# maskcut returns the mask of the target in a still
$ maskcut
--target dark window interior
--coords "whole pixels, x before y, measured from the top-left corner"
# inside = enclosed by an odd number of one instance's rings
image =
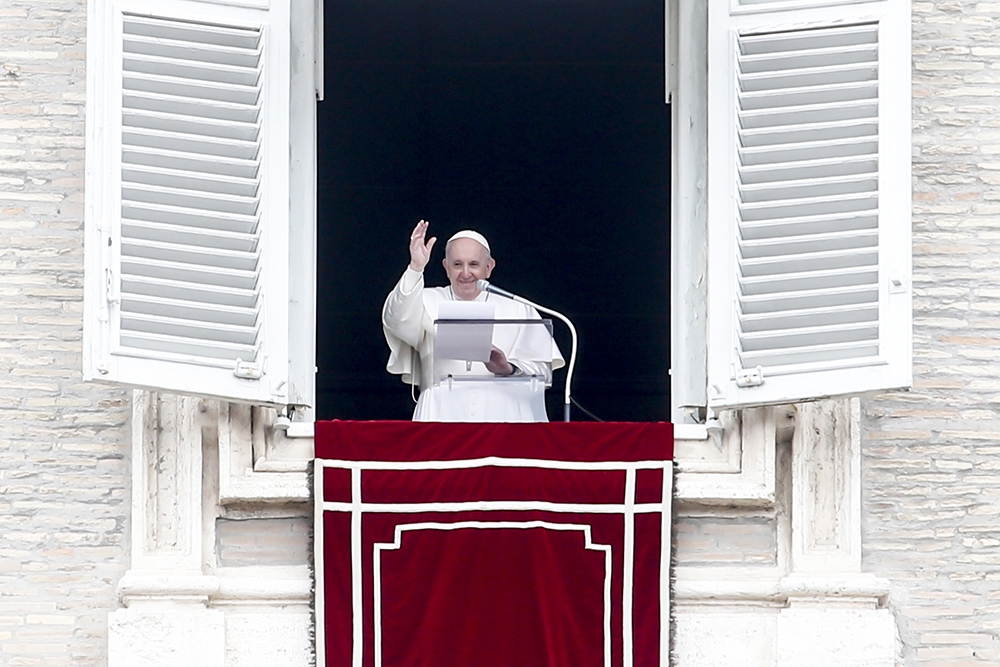
[[[318,107],[318,267],[317,419],[408,419],[413,407],[408,386],[385,371],[387,352],[379,322],[382,302],[408,263],[408,234],[418,219],[427,219],[439,241],[425,276],[428,285],[447,284],[441,264],[445,239],[461,228],[476,228],[490,240],[497,263],[492,279],[497,285],[567,314],[578,327],[580,343],[573,395],[589,410],[605,420],[669,420],[669,255],[670,113],[664,97],[664,0],[325,0],[325,99]],[[548,398],[550,419],[560,419],[565,371],[558,371]],[[570,337],[557,321],[556,338],[568,358]],[[574,408],[574,419],[588,419]]]

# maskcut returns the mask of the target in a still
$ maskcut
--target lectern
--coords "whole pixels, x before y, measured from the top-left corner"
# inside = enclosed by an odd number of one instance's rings
[[[430,384],[424,390],[433,394],[433,400],[421,402],[415,418],[424,421],[458,422],[463,421],[496,421],[529,422],[547,421],[544,392],[551,381],[551,374],[533,376],[529,370],[510,377],[498,377],[485,370],[480,362],[489,361],[491,345],[495,344],[504,349],[517,351],[520,362],[552,363],[554,348],[551,319],[467,319],[451,318],[435,320],[434,366],[429,374]]]
[[[670,515],[672,480],[672,427],[666,423],[614,423],[464,424],[335,421],[316,424],[315,500],[318,664],[330,667],[666,667],[668,654]]]

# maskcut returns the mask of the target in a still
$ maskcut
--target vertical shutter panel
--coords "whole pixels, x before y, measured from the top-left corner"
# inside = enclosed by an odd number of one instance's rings
[[[85,373],[88,377],[139,386],[255,402],[284,403],[288,394],[288,76],[289,30],[287,8],[266,10],[203,2],[164,0],[151,9],[126,3],[98,2],[90,17],[88,68],[96,81],[88,101],[88,320],[97,315],[86,342]]]
[[[870,5],[842,2],[819,11],[812,3],[794,3],[798,9],[757,13],[772,4],[743,0],[731,15],[726,2],[710,9],[709,230],[710,285],[709,404],[719,408],[810,399],[907,385],[910,377],[909,254],[909,10],[905,2]],[[891,77],[902,77],[907,86],[892,85]],[[905,91],[905,104],[891,97]]]

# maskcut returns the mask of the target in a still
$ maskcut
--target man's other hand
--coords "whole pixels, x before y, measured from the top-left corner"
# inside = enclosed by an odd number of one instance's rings
[[[494,345],[491,350],[490,360],[485,365],[488,370],[498,376],[506,376],[513,375],[515,371],[513,366],[506,358],[505,353]]]

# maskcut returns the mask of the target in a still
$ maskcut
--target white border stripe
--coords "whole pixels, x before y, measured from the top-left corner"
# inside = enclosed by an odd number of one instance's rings
[[[330,459],[316,459],[324,465],[330,467],[365,470],[438,470],[486,467],[490,466],[519,468],[524,467],[551,469],[582,470],[619,470],[652,469],[662,468],[664,461],[614,462],[573,462],[536,459],[493,457],[475,459],[443,461],[392,462],[376,461],[353,461]]]
[[[373,596],[375,648],[374,667],[382,667],[381,579],[381,551],[398,550],[401,546],[402,535],[404,531],[426,530],[451,530],[467,528],[494,529],[515,528],[519,529],[542,528],[565,531],[578,530],[584,533],[586,549],[604,552],[605,566],[603,592],[604,605],[603,622],[604,646],[604,667],[611,667],[611,602],[612,546],[592,542],[591,525],[561,524],[542,521],[515,522],[509,521],[486,522],[476,521],[462,521],[450,523],[426,522],[411,524],[396,524],[394,532],[394,541],[390,543],[378,543],[374,544],[373,561],[374,582]]]
[[[633,601],[634,569],[635,523],[635,511],[636,471],[629,469],[626,473],[625,496],[623,554],[623,591],[622,607],[623,629],[623,667],[632,667],[634,661],[633,650]]]
[[[324,475],[326,468],[316,462],[313,473],[314,511],[314,534],[317,539],[313,546],[315,584],[314,589],[315,629],[314,633],[316,645],[317,665],[322,666],[326,665],[325,647],[326,643],[325,624],[325,564],[324,560],[326,539],[324,520],[325,516],[324,489]]]
[[[659,664],[664,667],[670,665],[670,577],[671,573],[670,566],[672,546],[672,505],[673,483],[673,463],[669,461],[664,463],[662,496],[661,497],[663,510],[661,519],[659,584],[660,616],[659,644],[660,648]]]
[[[362,666],[363,643],[362,541],[361,477],[361,469],[351,470],[351,495],[352,499],[351,538],[351,554],[353,635],[352,658],[353,665]]]
[[[621,504],[598,504],[552,503],[544,501],[460,501],[462,502],[412,503],[401,504],[387,503],[363,503],[359,505],[341,502],[327,502],[323,504],[323,511],[353,511],[359,506],[363,512],[400,513],[434,512],[485,511],[529,511],[533,510],[559,512],[577,512],[597,514],[620,514],[627,511],[634,513],[654,513],[662,511],[662,505],[648,503],[628,507]]]

